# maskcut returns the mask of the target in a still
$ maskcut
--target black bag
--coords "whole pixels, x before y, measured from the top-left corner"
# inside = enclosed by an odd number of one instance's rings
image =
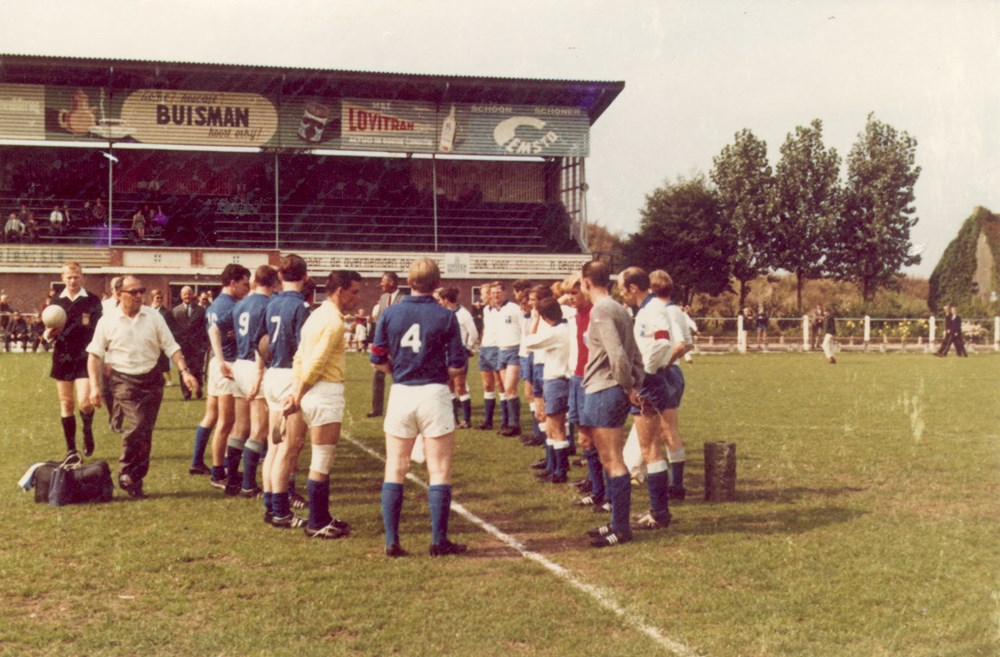
[[[36,502],[46,501],[53,506],[97,502],[106,502],[112,500],[114,489],[110,468],[106,461],[99,461],[84,465],[78,454],[72,454],[63,461],[52,467],[49,462],[39,468],[36,474]]]

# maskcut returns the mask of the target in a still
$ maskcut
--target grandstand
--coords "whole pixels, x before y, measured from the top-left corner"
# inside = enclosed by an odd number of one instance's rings
[[[0,268],[6,289],[46,287],[52,280],[54,255],[89,247],[89,276],[109,276],[125,265],[158,277],[150,283],[166,287],[215,275],[209,268],[221,260],[276,262],[286,252],[310,252],[317,263],[353,255],[356,262],[398,262],[402,254],[418,253],[456,264],[445,275],[468,291],[483,278],[558,277],[586,260],[586,163],[591,126],[622,90],[625,83],[413,75],[183,63],[0,55],[0,212],[35,216],[28,237],[0,246]],[[60,230],[49,225],[49,212],[61,205],[69,220]],[[476,272],[469,260],[492,263]],[[137,213],[144,230],[133,230]],[[525,268],[515,272],[505,261]]]

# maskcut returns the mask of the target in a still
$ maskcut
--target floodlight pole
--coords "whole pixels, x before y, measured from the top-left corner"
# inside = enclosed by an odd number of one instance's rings
[[[433,213],[434,252],[439,251],[438,238],[438,210],[437,189],[436,154],[432,151],[432,183]]]
[[[108,163],[109,170],[108,183],[108,246],[110,249],[113,245],[112,235],[113,233],[113,170],[114,163],[113,146],[113,142],[109,140]]]
[[[275,249],[278,251],[280,242],[279,219],[279,159],[277,149],[274,154],[274,190],[275,198],[274,202],[275,230]]]

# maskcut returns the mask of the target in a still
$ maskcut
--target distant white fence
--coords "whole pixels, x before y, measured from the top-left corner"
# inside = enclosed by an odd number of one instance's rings
[[[812,325],[812,318],[808,316],[796,317],[770,318],[767,331],[759,336],[752,321],[745,322],[743,316],[733,317],[694,317],[699,329],[695,350],[706,352],[734,351],[742,353],[749,351],[819,351],[823,336],[822,329],[817,336]],[[932,352],[939,347],[944,334],[944,321],[935,317],[921,318],[876,318],[866,316],[836,318],[836,342],[838,350],[851,351],[893,351]],[[963,319],[963,338],[970,351],[981,350],[1000,351],[1000,317]]]

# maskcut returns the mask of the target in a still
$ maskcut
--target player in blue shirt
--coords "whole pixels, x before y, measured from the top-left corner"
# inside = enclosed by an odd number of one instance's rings
[[[258,353],[258,345],[262,336],[267,333],[266,310],[273,292],[278,283],[278,271],[268,265],[261,265],[254,272],[254,291],[238,302],[233,309],[237,355],[233,368],[235,388],[238,392],[235,396],[237,417],[249,417],[249,434],[241,450],[243,469],[242,482],[238,478],[238,461],[229,464],[227,452],[227,489],[231,491],[241,484],[240,495],[248,500],[256,497],[262,491],[256,484],[256,475],[260,459],[264,451],[268,425],[266,401],[261,393],[261,388],[264,371],[264,362]]]
[[[430,487],[428,497],[431,518],[432,540],[429,550],[431,557],[464,553],[468,547],[448,541],[447,532],[451,501],[451,475],[455,424],[448,385],[448,380],[466,369],[467,358],[455,314],[437,304],[432,295],[440,283],[440,272],[433,260],[420,257],[411,264],[407,276],[413,293],[401,302],[386,309],[376,326],[370,359],[376,368],[392,375],[393,381],[384,426],[386,437],[386,464],[382,495],[382,511],[386,534],[386,555],[392,557],[407,556],[399,541],[399,522],[403,499],[403,483],[409,470],[411,454],[417,434],[424,436]]]
[[[266,309],[267,325],[267,337],[262,340],[261,352],[269,363],[264,376],[263,389],[269,411],[269,446],[262,470],[263,496],[265,509],[264,520],[278,528],[304,528],[305,519],[293,514],[291,508],[290,479],[304,443],[306,427],[300,411],[283,417],[284,401],[292,394],[294,386],[293,360],[301,338],[301,329],[309,314],[303,290],[307,280],[307,266],[303,258],[293,254],[282,258],[278,274],[281,279],[282,291],[272,297]]]
[[[242,447],[249,430],[248,418],[241,418],[242,423],[237,423],[232,370],[232,364],[236,361],[237,350],[232,312],[237,302],[247,294],[249,287],[250,271],[238,263],[225,266],[221,277],[222,291],[206,311],[206,323],[213,356],[209,363],[208,386],[208,405],[215,403],[217,410],[217,420],[212,440],[212,461],[211,484],[218,488],[226,488],[225,463],[230,461],[227,454],[227,442],[230,435],[239,436],[238,446],[231,446],[236,464],[242,455]],[[238,489],[226,491],[231,494],[238,494]],[[211,425],[203,421],[202,427]]]

